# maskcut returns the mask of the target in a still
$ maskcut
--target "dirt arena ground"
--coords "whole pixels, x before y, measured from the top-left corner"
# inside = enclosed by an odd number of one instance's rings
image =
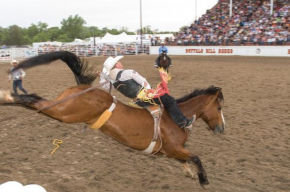
[[[199,156],[209,177],[210,187],[206,189],[201,188],[197,180],[185,177],[180,163],[175,160],[160,156],[145,156],[140,152],[132,150],[109,138],[101,132],[90,130],[81,135],[83,124],[65,124],[21,107],[11,106],[0,106],[0,184],[12,180],[20,182],[25,185],[33,183],[41,185],[49,192],[73,192],[134,191],[138,192],[149,191],[196,192],[202,191],[225,192],[283,192],[290,191],[290,67],[289,58],[257,57],[236,57],[172,56],[174,66],[171,70],[173,78],[169,85],[172,95],[177,98],[196,88],[204,88],[213,85],[221,87],[225,98],[224,112],[226,124],[225,135],[215,135],[206,129],[206,125],[201,119],[194,123],[194,128],[187,143],[187,148]],[[23,86],[31,93],[36,93],[48,99],[53,99],[65,89],[76,84],[73,75],[65,64],[60,62],[56,62],[48,66],[43,66],[28,70]],[[126,56],[121,62],[128,68],[135,69],[149,81],[151,85],[155,85],[159,82],[159,78],[153,65],[155,56]],[[11,83],[7,81],[6,70],[10,69],[10,64],[0,64],[0,89],[12,89]],[[54,148],[53,139],[60,139],[64,141],[54,155],[49,155]],[[90,62],[98,64],[100,68],[106,57],[90,58]],[[129,101],[115,91],[113,93],[122,102]]]

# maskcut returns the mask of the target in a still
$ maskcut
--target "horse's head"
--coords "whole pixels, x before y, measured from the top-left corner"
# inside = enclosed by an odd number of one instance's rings
[[[169,59],[166,52],[164,50],[163,53],[160,55],[159,60],[159,66],[167,70],[169,67]]]
[[[181,103],[181,106],[187,114],[195,114],[200,118],[204,120],[208,125],[209,126],[209,130],[211,130],[215,133],[224,133],[225,123],[224,117],[222,112],[223,102],[224,101],[222,91],[221,93],[221,88],[212,86],[206,89],[197,89],[187,95],[186,95],[181,98],[177,99],[177,103]]]
[[[204,105],[202,112],[201,110],[200,118],[201,118],[208,124],[209,128],[210,129],[215,133],[223,133],[224,131],[225,126],[225,122],[222,110],[223,104],[224,103],[223,96],[223,95],[220,88],[215,94],[211,95],[207,95],[207,98],[205,102],[205,107]]]

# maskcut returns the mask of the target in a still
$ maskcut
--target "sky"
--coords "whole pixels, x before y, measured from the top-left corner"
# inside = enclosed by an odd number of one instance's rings
[[[43,22],[48,24],[48,27],[60,27],[62,19],[66,19],[71,15],[78,15],[83,18],[86,22],[85,26],[96,26],[101,29],[105,27],[119,30],[123,27],[127,27],[129,31],[136,32],[137,29],[140,29],[140,0],[0,0],[0,26],[6,28],[12,25],[17,25],[21,27],[28,27],[33,23]],[[166,31],[178,31],[183,26],[188,26],[195,20],[196,16],[198,18],[219,1],[217,0],[141,0],[142,4],[142,27],[151,26],[151,30]],[[196,3],[197,5],[197,13],[195,7]]]

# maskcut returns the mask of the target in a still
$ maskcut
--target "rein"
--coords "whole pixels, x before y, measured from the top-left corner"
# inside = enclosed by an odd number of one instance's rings
[[[95,89],[105,84],[106,83],[108,82],[104,82],[104,83],[88,88],[77,93],[71,95],[63,99],[53,103],[50,105],[42,108],[36,111],[38,113],[44,110],[52,107],[68,100],[76,97],[90,91]]]

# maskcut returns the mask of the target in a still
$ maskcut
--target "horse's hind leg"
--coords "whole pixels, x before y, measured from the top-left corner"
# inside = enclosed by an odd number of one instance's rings
[[[19,104],[38,110],[46,106],[50,105],[55,101],[50,101],[43,98],[35,94],[22,95],[18,95],[12,94],[8,91],[4,91],[0,90],[0,101],[4,102],[4,104],[12,105]],[[52,116],[49,114],[48,114],[48,115]],[[51,109],[47,110],[48,111]]]

